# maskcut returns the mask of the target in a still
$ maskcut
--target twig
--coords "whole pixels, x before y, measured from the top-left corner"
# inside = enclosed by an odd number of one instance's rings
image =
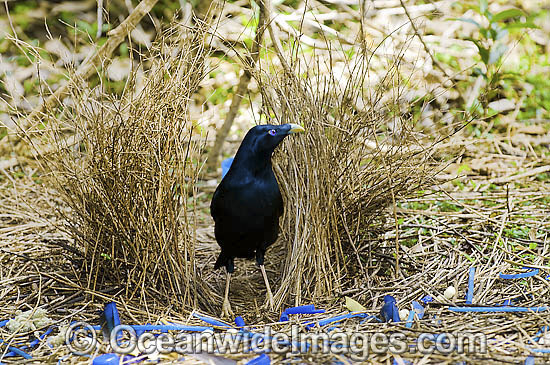
[[[488,181],[491,183],[496,184],[503,184],[515,181],[519,181],[525,178],[544,173],[550,171],[550,166],[539,166],[541,167],[534,168],[520,174],[507,176],[493,179]]]
[[[250,70],[254,68],[259,57],[260,46],[265,29],[266,19],[266,0],[262,0],[258,2],[260,8],[259,21],[256,30],[256,34],[248,60],[248,64],[244,66],[244,71],[240,78],[236,93],[234,94],[230,108],[228,113],[221,128],[217,131],[216,138],[214,145],[210,151],[208,157],[208,165],[209,169],[214,169],[217,165],[219,156],[225,140],[230,130],[238,111],[242,99],[248,88],[248,85],[252,76]]]
[[[283,67],[286,72],[290,72],[290,68],[283,55],[282,47],[278,36],[277,31],[273,25],[272,9],[273,11],[271,0],[264,0],[265,12],[265,18],[271,39],[278,57]]]
[[[97,27],[96,38],[98,39],[100,38],[102,33],[103,19],[103,0],[97,0]]]

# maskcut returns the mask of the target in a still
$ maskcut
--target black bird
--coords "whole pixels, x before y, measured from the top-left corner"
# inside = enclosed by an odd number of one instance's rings
[[[283,202],[278,183],[272,170],[271,157],[275,149],[286,136],[293,133],[304,132],[304,128],[296,124],[285,124],[283,125],[258,125],[249,130],[241,144],[230,168],[218,186],[213,196],[210,207],[212,216],[215,222],[215,236],[218,243],[221,248],[221,252],[215,264],[215,269],[225,267],[227,272],[225,294],[222,310],[222,316],[231,316],[232,312],[229,300],[229,286],[231,275],[234,271],[234,258],[255,259],[260,268],[267,288],[266,304],[273,308],[273,297],[264,267],[264,256],[268,247],[276,241],[279,231],[279,219],[283,212]]]

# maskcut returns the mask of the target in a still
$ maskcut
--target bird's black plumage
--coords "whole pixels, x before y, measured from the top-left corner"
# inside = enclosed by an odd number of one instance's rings
[[[279,219],[283,212],[283,202],[277,181],[272,169],[271,158],[273,151],[285,137],[291,133],[304,131],[300,126],[292,124],[283,125],[258,125],[249,130],[240,146],[229,170],[218,186],[213,196],[211,204],[211,214],[215,222],[215,237],[221,248],[221,252],[215,264],[215,268],[226,267],[228,273],[232,273],[234,269],[234,258],[246,258],[251,259],[255,257],[258,264],[263,266],[265,250],[276,241],[279,231]]]

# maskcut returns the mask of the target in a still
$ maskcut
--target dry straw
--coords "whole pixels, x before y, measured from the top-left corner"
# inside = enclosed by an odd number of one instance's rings
[[[383,226],[388,210],[399,199],[405,197],[429,181],[435,170],[430,156],[431,150],[415,139],[413,119],[400,111],[403,103],[400,94],[403,83],[400,57],[386,60],[386,72],[382,77],[368,73],[373,56],[361,51],[349,59],[343,52],[332,51],[329,58],[309,57],[298,51],[292,61],[292,72],[276,73],[265,72],[260,76],[265,112],[274,122],[297,123],[305,126],[306,132],[301,138],[286,142],[276,159],[276,173],[286,201],[282,250],[287,253],[279,269],[283,278],[275,299],[279,305],[291,298],[292,303],[298,304],[305,298],[317,300],[333,296],[336,289],[341,290],[350,285],[353,278],[360,280],[368,275],[366,267],[370,264],[371,240]],[[334,67],[333,60],[338,56],[345,69]]]
[[[199,308],[213,314],[219,312],[219,275],[202,267],[211,264],[204,252],[213,258],[216,254],[197,230],[197,180],[203,164],[204,136],[198,133],[189,116],[189,105],[207,70],[207,33],[200,27],[184,30],[177,26],[164,33],[155,44],[142,79],[137,67],[133,69],[122,96],[113,95],[103,83],[94,88],[87,87],[84,81],[75,84],[62,108],[47,110],[44,116],[45,138],[40,158],[49,173],[49,181],[68,209],[58,209],[72,237],[81,267],[77,272],[82,286],[94,291],[118,288],[117,295],[151,310],[157,304],[160,311],[168,304],[181,309]],[[322,57],[310,57],[296,47],[288,61],[291,67],[280,73],[264,70],[251,70],[260,87],[263,104],[262,113],[273,122],[291,122],[303,125],[308,133],[284,144],[275,158],[275,168],[285,199],[286,209],[281,240],[271,251],[270,263],[275,265],[276,303],[277,307],[333,297],[335,290],[343,290],[368,277],[374,238],[383,229],[390,207],[430,180],[435,171],[430,156],[431,151],[415,138],[413,120],[403,112],[401,54],[393,59],[374,56],[364,48],[352,57],[342,51],[330,51]],[[369,74],[372,61],[387,63],[383,76]],[[235,298],[238,303],[250,305],[250,296]],[[334,67],[334,59],[339,59],[339,68]],[[240,280],[252,280],[242,273]]]
[[[189,119],[190,100],[207,71],[205,62],[208,52],[205,46],[206,33],[200,27],[186,31],[174,26],[162,35],[155,44],[142,79],[136,77],[139,73],[134,69],[122,95],[118,97],[107,91],[107,86],[103,83],[91,89],[78,82],[70,90],[69,101],[59,110],[48,110],[44,122],[48,126],[45,143],[51,146],[41,157],[49,172],[49,180],[71,212],[60,210],[65,219],[66,227],[73,235],[76,248],[82,253],[81,279],[89,289],[96,290],[110,286],[119,286],[124,297],[147,306],[155,303],[172,304],[179,308],[211,307],[196,271],[195,251],[196,243],[196,182],[204,161],[201,154],[205,139]],[[102,68],[99,72],[100,79],[104,79]]]

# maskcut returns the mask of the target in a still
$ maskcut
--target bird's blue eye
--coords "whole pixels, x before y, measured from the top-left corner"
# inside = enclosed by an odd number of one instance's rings
[[[273,129],[272,129],[268,132],[271,136],[275,136],[277,133],[277,131]]]

